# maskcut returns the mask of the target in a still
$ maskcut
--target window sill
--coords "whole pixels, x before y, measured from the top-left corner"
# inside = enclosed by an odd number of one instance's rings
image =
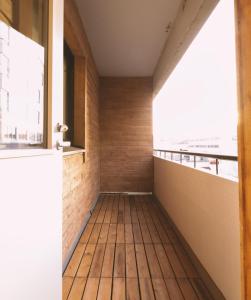
[[[38,156],[51,155],[59,152],[56,150],[50,149],[46,149],[42,148],[40,149],[23,149],[1,150],[0,153],[0,159],[7,159],[14,158],[29,157]]]
[[[71,146],[72,147],[67,147],[63,148],[63,156],[68,156],[78,154],[85,153],[86,151],[85,149],[81,148],[79,148]]]

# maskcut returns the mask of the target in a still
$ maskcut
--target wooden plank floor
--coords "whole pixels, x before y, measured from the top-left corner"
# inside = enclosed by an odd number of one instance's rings
[[[185,300],[202,299],[208,300],[213,299],[185,253],[166,218],[151,196],[134,196],[107,194],[102,194],[84,231],[63,276],[63,300],[74,300],[82,299],[89,300],[107,300],[111,299],[121,300],[125,299],[129,300],[149,300],[153,299],[160,300]]]

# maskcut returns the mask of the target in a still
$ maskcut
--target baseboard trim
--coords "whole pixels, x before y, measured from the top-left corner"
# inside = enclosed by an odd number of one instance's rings
[[[169,221],[172,227],[178,238],[188,255],[198,273],[203,281],[206,285],[209,291],[215,300],[225,300],[225,298],[221,291],[217,286],[207,271],[201,263],[199,259],[194,252],[181,233],[175,224],[170,216],[156,196],[154,194],[154,198],[158,204],[160,208]]]
[[[79,232],[71,246],[69,251],[64,261],[63,262],[62,269],[62,273],[64,273],[67,267],[78,244],[82,234],[85,229],[86,226],[89,220],[96,205],[99,198],[100,193],[97,198],[92,207],[89,211],[84,218],[83,222],[82,223],[81,228]]]

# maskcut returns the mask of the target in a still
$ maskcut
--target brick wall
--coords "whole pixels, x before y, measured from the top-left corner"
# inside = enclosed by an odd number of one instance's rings
[[[73,0],[65,0],[65,11],[68,24],[72,33],[72,37],[76,37],[80,46],[81,52],[85,54],[87,63],[87,95],[85,103],[85,127],[85,146],[86,148],[85,161],[83,161],[83,154],[77,154],[64,157],[63,192],[63,263],[68,256],[81,230],[85,216],[88,215],[90,208],[94,205],[100,190],[100,162],[99,155],[100,151],[99,144],[99,102],[98,98],[99,80],[95,65],[85,33]]]
[[[115,191],[148,192],[152,191],[153,179],[152,137],[152,78],[100,78],[100,127],[101,149],[101,191]]]

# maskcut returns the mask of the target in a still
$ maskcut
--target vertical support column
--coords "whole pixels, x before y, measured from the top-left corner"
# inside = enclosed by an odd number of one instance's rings
[[[240,196],[240,214],[241,224],[240,228],[241,232],[241,253],[242,275],[242,299],[251,299],[251,0],[235,0],[236,8],[236,25],[237,33],[236,37],[237,43],[237,56],[238,78],[238,110],[239,114],[238,135],[238,149]]]

